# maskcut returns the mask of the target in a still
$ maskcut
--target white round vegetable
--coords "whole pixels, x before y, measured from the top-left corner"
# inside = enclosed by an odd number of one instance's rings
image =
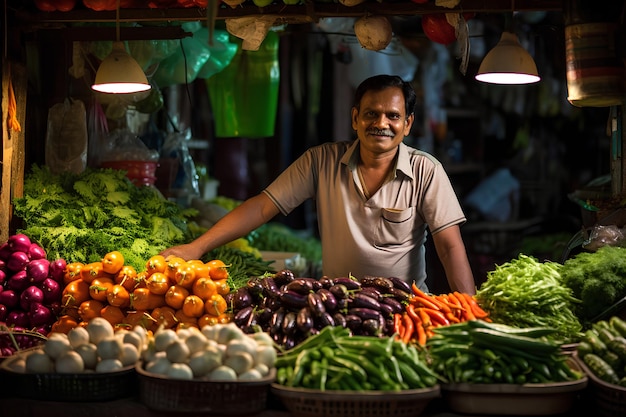
[[[183,363],[172,363],[168,369],[165,375],[168,378],[172,379],[189,380],[193,379],[193,373],[191,369],[187,364]]]
[[[257,347],[255,358],[255,364],[264,364],[269,368],[273,368],[275,364],[277,357],[277,353],[274,347],[265,345]]]
[[[136,365],[139,360],[140,356],[136,346],[131,343],[122,343],[122,349],[120,358],[119,358],[123,365],[124,366]]]
[[[224,324],[216,324],[214,325],[206,325],[201,328],[201,331],[204,336],[209,340],[217,341],[218,337],[219,331],[223,325]]]
[[[257,363],[254,367],[253,369],[255,369],[263,376],[268,376],[270,372],[270,368],[266,367],[268,366],[262,363]]]
[[[97,349],[96,345],[89,343],[78,346],[75,350],[81,357],[83,361],[85,369],[89,369],[94,370],[98,362],[98,358]]]
[[[237,381],[237,374],[233,369],[229,367],[224,365],[220,365],[212,371],[207,375],[207,379],[213,381]]]
[[[164,356],[161,356],[152,361],[151,361],[146,364],[145,368],[147,372],[156,374],[161,375],[165,375],[171,364],[168,359]]]
[[[263,345],[274,346],[274,342],[272,338],[269,333],[265,332],[257,332],[250,335],[250,337],[254,339],[257,343],[258,344]]]
[[[221,353],[217,350],[209,350],[205,351],[200,351],[193,354],[190,358],[188,363],[195,377],[199,377],[204,376],[222,364],[222,360]]]
[[[23,357],[18,357],[16,359],[12,358],[7,362],[9,363],[2,364],[9,370],[18,373],[25,373],[26,371],[26,359]]]
[[[96,344],[97,348],[97,353],[100,359],[120,359],[122,351],[122,343],[120,339],[114,336],[112,336],[101,340]]]
[[[71,351],[66,352],[60,356],[55,360],[55,371],[58,373],[82,373],[85,367],[81,356],[75,351],[71,350]]]
[[[140,334],[137,333],[133,331],[129,331],[124,334],[123,339],[122,338],[123,343],[129,343],[135,346],[138,352],[140,352],[143,350],[144,342]]]
[[[249,353],[245,352],[237,352],[232,355],[227,356],[224,360],[223,364],[233,369],[237,375],[239,375],[247,371],[253,367],[254,363],[254,358]]]
[[[123,365],[119,359],[104,359],[99,361],[95,369],[97,373],[102,373],[115,372],[119,371],[123,369]]]
[[[375,15],[366,16],[367,15],[358,19],[354,25],[354,31],[359,42],[363,48],[374,51],[379,51],[385,49],[390,43],[392,39],[393,33],[391,24],[385,16]]]
[[[168,345],[165,350],[168,360],[173,363],[186,363],[190,355],[190,351],[184,340],[176,340]]]
[[[235,339],[240,339],[248,336],[233,322],[221,325],[217,337],[217,342],[221,344],[227,344],[231,341]]]
[[[191,354],[201,351],[205,350],[208,345],[208,341],[206,337],[201,333],[194,333],[185,338],[185,342]]]
[[[226,356],[230,356],[241,352],[249,354],[253,356],[256,354],[257,348],[257,344],[253,339],[249,338],[244,338],[240,339],[235,339],[230,341],[226,346]]]
[[[241,381],[255,381],[260,380],[264,377],[263,376],[257,369],[253,368],[239,375],[238,379]]]
[[[37,350],[32,352],[26,357],[25,362],[25,372],[30,373],[48,373],[54,371],[54,363],[52,359],[42,350]]]
[[[48,356],[54,360],[66,352],[72,350],[70,343],[67,337],[63,338],[56,337],[54,338],[50,338],[45,342],[44,347],[44,351]]]
[[[162,329],[155,334],[154,339],[154,344],[157,351],[165,351],[168,345],[179,339],[176,333],[173,329]]]
[[[84,327],[79,326],[71,329],[67,334],[67,336],[71,346],[75,349],[82,344],[89,343],[90,338],[87,329]]]
[[[89,322],[86,327],[89,334],[90,342],[97,345],[100,341],[106,338],[114,336],[114,331],[113,327],[110,322],[105,319],[101,317],[93,317]]]

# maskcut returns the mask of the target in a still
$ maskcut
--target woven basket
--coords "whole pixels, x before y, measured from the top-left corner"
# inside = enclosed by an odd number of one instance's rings
[[[438,385],[431,388],[399,391],[362,391],[358,392],[342,391],[324,391],[300,388],[293,388],[278,384],[272,384],[272,391],[281,401],[293,417],[414,417],[420,414],[432,400],[440,396],[440,389]]]
[[[215,415],[245,415],[254,414],[266,409],[270,384],[275,380],[275,370],[266,378],[256,381],[234,381],[176,380],[149,373],[144,370],[140,363],[136,368],[139,379],[139,397],[141,402],[149,408],[155,411]]]
[[[626,387],[623,387],[605,382],[596,376],[586,365],[582,359],[578,357],[577,353],[574,353],[574,357],[581,368],[588,376],[590,381],[586,393],[590,401],[594,406],[589,409],[594,411],[594,415],[602,417],[621,417],[626,416]]]
[[[47,339],[42,333],[27,330],[19,331],[12,330],[0,324],[0,343],[3,346],[10,346],[14,353],[20,351],[28,350],[36,348],[44,343]],[[14,355],[0,355],[0,361],[1,361]]]
[[[69,402],[106,401],[136,396],[137,392],[137,377],[134,367],[126,367],[120,371],[107,373],[98,373],[92,372],[65,374],[55,373],[44,373],[36,374],[11,371],[12,362],[20,360],[22,355],[15,355],[5,360],[0,367],[3,374],[1,378],[10,378],[13,395],[18,397],[37,400]]]

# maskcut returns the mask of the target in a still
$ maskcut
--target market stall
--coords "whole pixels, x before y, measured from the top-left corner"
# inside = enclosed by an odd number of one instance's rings
[[[47,76],[28,81],[15,33],[27,31],[30,44],[50,41],[39,37],[63,38],[76,78],[87,77],[80,42],[88,42],[94,56],[105,60],[113,46],[104,52],[96,48],[109,41],[166,39],[138,59],[148,68],[170,38],[177,43],[156,67],[183,54],[178,42],[210,39],[225,47],[195,69],[212,73],[203,87],[210,93],[223,92],[230,74],[222,59],[244,65],[256,64],[254,73],[276,74],[278,43],[267,26],[312,23],[322,18],[448,14],[564,10],[566,2],[437,1],[337,3],[311,2],[292,4],[181,2],[49,1],[9,2],[11,41],[3,62],[3,130],[0,247],[0,414],[15,416],[84,414],[95,416],[234,415],[268,417],[368,416],[555,415],[574,417],[596,413],[604,417],[623,416],[626,402],[626,291],[622,223],[597,219],[592,225],[613,226],[561,261],[541,259],[520,252],[488,267],[474,294],[446,289],[425,292],[412,283],[390,276],[319,276],[320,246],[315,236],[297,234],[288,228],[269,224],[195,259],[161,256],[161,250],[194,239],[242,201],[224,196],[190,197],[200,191],[197,172],[184,134],[174,128],[166,137],[152,136],[167,152],[154,153],[132,134],[106,135],[108,141],[121,147],[89,153],[86,136],[64,131],[56,150],[71,137],[80,150],[78,159],[59,158],[27,167],[26,149],[46,147],[57,122],[75,115],[85,90],[51,107],[44,124],[27,112],[27,100],[52,97],[70,84],[42,86]],[[163,97],[146,94],[127,101],[114,94],[78,123],[78,129],[107,134],[97,121],[123,119],[130,126],[152,113],[164,106]],[[592,105],[611,108],[611,187],[608,200],[615,202],[623,193],[621,92],[611,101]],[[268,104],[259,120],[221,125],[227,137],[271,136],[275,128]],[[240,23],[249,18],[262,24],[263,39],[245,36],[236,49],[215,20]],[[278,83],[269,76],[261,86],[249,84],[235,95],[269,97],[278,93]],[[190,75],[186,65],[181,72],[151,74],[163,83]],[[380,37],[359,42],[363,49],[384,50]],[[460,177],[477,171],[474,164],[458,164]],[[251,124],[265,131],[239,133]],[[100,166],[89,166],[90,157],[105,162]],[[106,160],[109,154],[124,155],[122,160]],[[234,150],[239,143],[235,138],[225,149]],[[540,222],[534,220],[518,223],[534,227]],[[129,22],[142,23],[138,26],[119,28]]]

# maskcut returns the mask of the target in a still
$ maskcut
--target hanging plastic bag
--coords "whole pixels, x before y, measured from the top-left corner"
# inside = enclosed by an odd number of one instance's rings
[[[104,147],[105,140],[109,133],[107,120],[103,109],[99,101],[94,99],[90,108],[88,118],[88,149],[87,166],[97,167],[101,161],[101,157]]]
[[[200,28],[200,22],[183,23],[185,30],[193,33],[193,36],[181,39],[180,46],[175,53],[162,60],[154,75],[155,82],[161,87],[165,87],[177,84],[189,84],[195,80],[199,71],[205,64],[209,58],[211,53],[208,45],[208,35],[201,40],[196,34]]]
[[[260,46],[259,50],[250,51],[239,48],[231,62],[225,69],[206,80],[215,122],[216,137],[244,137],[249,138],[270,137],[274,135],[275,123],[278,100],[278,91],[280,76],[278,57],[279,36],[276,32],[270,31]],[[230,39],[240,45],[242,41],[234,36]]]
[[[53,174],[58,174],[65,172],[81,173],[86,168],[88,152],[88,141],[87,120],[85,107],[83,101],[66,98],[64,102],[53,105],[49,110],[48,115],[45,148],[45,163]]]
[[[237,52],[238,48],[237,43],[230,42],[230,35],[226,30],[215,29],[214,34],[213,45],[208,46],[211,52],[208,60],[202,67],[198,73],[196,78],[203,79],[207,79],[225,69],[230,63]],[[198,31],[198,37],[201,38],[208,39],[208,28],[203,28]]]
[[[172,177],[169,183],[170,193],[178,197],[182,197],[189,198],[200,195],[199,189],[198,178],[196,171],[195,164],[189,150],[187,143],[191,137],[191,133],[188,128],[184,133],[174,132],[169,133],[164,142],[161,152],[161,161],[168,160],[176,163],[170,163],[171,166],[176,167],[176,171],[169,173]]]

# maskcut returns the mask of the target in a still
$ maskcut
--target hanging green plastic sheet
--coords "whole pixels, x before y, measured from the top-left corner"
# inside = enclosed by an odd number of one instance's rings
[[[240,47],[230,63],[225,69],[207,79],[206,82],[212,107],[217,137],[242,137],[251,138],[270,137],[274,135],[275,123],[278,100],[279,79],[280,75],[278,57],[279,35],[275,32],[270,30],[257,51],[244,50]],[[237,42],[240,46],[242,41],[238,38],[232,36],[230,41]]]

